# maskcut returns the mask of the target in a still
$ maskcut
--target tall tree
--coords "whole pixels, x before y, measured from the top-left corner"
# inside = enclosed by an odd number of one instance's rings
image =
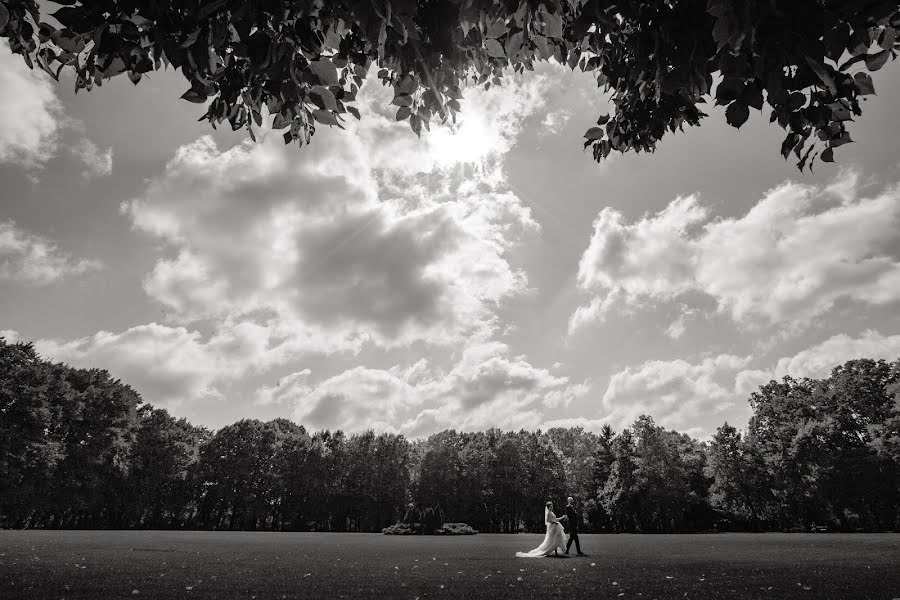
[[[620,531],[635,532],[637,524],[636,515],[640,505],[635,474],[637,466],[637,456],[633,434],[630,429],[626,429],[614,438],[612,444],[613,461],[610,468],[610,474],[600,494],[601,505],[612,522],[615,530]]]
[[[183,526],[192,517],[192,504],[195,494],[193,471],[198,459],[201,445],[207,441],[211,435],[208,430],[191,425],[186,419],[175,419],[165,410],[145,405],[138,410],[136,430],[129,454],[129,466],[126,485],[128,524],[133,527],[172,528]]]
[[[769,503],[767,499],[766,479],[763,475],[761,460],[754,447],[752,439],[745,439],[735,427],[725,423],[717,431],[709,445],[706,472],[712,479],[710,490],[710,501],[714,507],[733,518],[747,521],[750,529],[757,530],[766,507]]]

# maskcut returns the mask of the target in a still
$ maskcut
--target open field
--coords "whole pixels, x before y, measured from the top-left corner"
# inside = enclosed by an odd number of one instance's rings
[[[539,545],[541,535],[482,535],[463,537],[401,537],[365,534],[121,531],[0,531],[0,599],[110,598],[410,598],[618,598],[869,598],[883,600],[900,599],[900,535],[781,534],[655,535],[583,535],[583,548],[590,556],[555,559],[516,559],[513,553]]]

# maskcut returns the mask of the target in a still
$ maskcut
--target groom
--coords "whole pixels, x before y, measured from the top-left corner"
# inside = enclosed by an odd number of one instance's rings
[[[578,533],[579,515],[575,507],[573,497],[568,497],[565,511],[568,528],[569,537],[566,548],[566,553],[568,556],[573,540],[575,544],[578,556],[585,556],[580,549],[580,543]]]

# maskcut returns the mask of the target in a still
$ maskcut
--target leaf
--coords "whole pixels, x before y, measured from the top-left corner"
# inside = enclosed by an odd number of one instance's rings
[[[763,105],[763,95],[762,88],[759,83],[755,81],[751,81],[746,84],[741,95],[741,100],[749,106],[760,111]]]
[[[792,92],[789,97],[788,102],[787,109],[792,112],[797,110],[801,108],[805,105],[807,100],[805,96],[801,93],[797,92]]]
[[[204,94],[192,88],[186,92],[180,97],[183,99],[193,103],[202,103],[206,102],[207,96]]]
[[[135,71],[129,70],[128,72],[128,76],[134,85],[137,85],[140,81],[142,77],[141,73]]]
[[[198,38],[200,33],[200,29],[198,29],[191,32],[180,46],[183,48],[187,48],[194,44]]]
[[[399,94],[392,100],[391,104],[402,107],[407,107],[411,106],[413,101],[411,96],[408,94]]]
[[[887,50],[892,49],[896,41],[896,30],[891,27],[887,27],[882,34],[879,44],[882,49]]]
[[[886,63],[891,54],[891,50],[883,50],[875,54],[867,55],[866,60],[866,66],[871,71],[876,71],[882,68]]]
[[[0,4],[0,31],[4,30],[9,20],[9,13],[3,4]]]
[[[840,59],[848,43],[850,35],[850,26],[845,22],[840,22],[833,28],[826,32],[823,39],[826,50],[826,56],[831,60],[836,61]]]
[[[540,56],[543,60],[547,60],[553,55],[549,48],[546,37],[539,35],[533,35],[531,40],[537,48]]]
[[[273,120],[273,129],[282,129],[286,127],[290,126],[293,120],[291,117],[285,115],[281,112],[278,112]]]
[[[856,56],[866,53],[871,43],[871,36],[869,28],[865,27],[860,27],[854,30],[848,41],[847,49],[852,56]]]
[[[285,145],[289,144],[293,141],[293,137],[290,131],[283,133],[283,137]]]
[[[597,140],[603,138],[605,131],[602,127],[593,127],[588,129],[584,136],[588,141],[592,141]]]
[[[833,149],[829,147],[822,152],[820,156],[820,160],[824,162],[834,162]]]
[[[81,34],[84,27],[84,7],[77,8],[73,7],[63,7],[51,15],[65,27]]]
[[[726,121],[731,125],[739,129],[749,118],[749,106],[742,101],[738,100],[728,106],[726,113]]]
[[[357,120],[360,120],[361,118],[359,111],[356,107],[351,106],[347,106],[346,108],[347,112],[354,116]]]
[[[406,74],[394,87],[396,94],[412,94],[418,86],[416,78],[409,74]]]
[[[716,89],[716,103],[720,105],[726,105],[739,97],[742,91],[744,84],[743,79],[736,77],[725,77],[719,84]]]
[[[597,124],[602,126],[606,124],[610,119],[610,115],[609,114],[605,114],[600,116],[597,121]]]
[[[316,61],[310,62],[308,67],[310,71],[314,73],[325,86],[339,85],[339,80],[336,67],[330,60],[324,58]]]
[[[863,72],[859,72],[854,75],[854,83],[859,94],[862,95],[871,95],[875,94],[874,84],[870,75]]]
[[[503,48],[499,42],[495,39],[486,39],[484,42],[485,48],[490,56],[494,58],[506,58]]]
[[[521,51],[523,43],[523,31],[519,31],[509,36],[506,46],[506,56],[513,57]]]
[[[562,19],[559,15],[548,13],[543,13],[543,17],[546,28],[546,35],[549,37],[558,39],[563,37],[562,23]]]
[[[313,117],[317,122],[328,125],[338,125],[337,119],[333,113],[326,110],[318,109],[312,112]]]
[[[336,110],[337,104],[334,94],[327,88],[323,86],[314,86],[309,93],[309,95],[313,101],[319,108],[331,111]]]
[[[728,43],[731,37],[731,21],[729,17],[725,16],[716,19],[716,21],[713,27],[712,35],[714,40],[717,44],[717,48],[720,50]]]
[[[507,33],[507,25],[503,19],[499,19],[492,21],[487,25],[485,35],[486,38],[496,39]]]
[[[832,93],[836,93],[837,89],[833,75],[830,73],[831,67],[807,56],[805,58],[807,63],[820,80]]]

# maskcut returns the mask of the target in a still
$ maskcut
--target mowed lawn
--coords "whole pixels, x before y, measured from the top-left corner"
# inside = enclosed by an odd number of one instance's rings
[[[869,598],[883,600],[900,599],[900,535],[781,534],[653,535],[584,535],[582,542],[588,557],[517,559],[514,552],[538,546],[542,535],[480,535],[465,537],[414,537],[361,534],[117,531],[0,531],[0,595],[1,599],[119,598],[270,599],[293,598],[490,598],[729,598]]]

